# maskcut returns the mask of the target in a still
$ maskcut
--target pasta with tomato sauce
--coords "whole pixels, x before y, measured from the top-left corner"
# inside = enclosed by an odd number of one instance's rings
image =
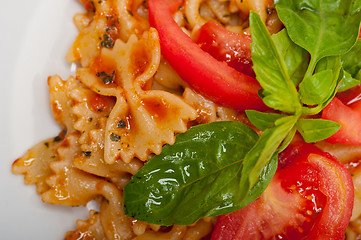
[[[279,168],[289,166],[284,161],[291,159],[300,166],[308,168],[318,185],[304,180],[312,189],[296,195],[288,193],[301,190],[290,182],[280,184],[274,179],[263,195],[244,209],[239,220],[252,222],[251,211],[273,211],[278,205],[258,204],[265,199],[271,199],[281,191],[287,201],[295,202],[308,210],[290,207],[289,211],[299,211],[293,227],[286,226],[278,232],[269,233],[269,229],[257,228],[252,230],[263,232],[258,235],[248,236],[236,229],[225,233],[219,230],[220,219],[228,217],[205,216],[189,225],[148,223],[126,214],[124,207],[123,190],[135,174],[154,156],[160,155],[164,146],[174,144],[178,135],[186,132],[191,127],[215,122],[234,121],[242,123],[252,128],[260,135],[264,132],[255,127],[244,111],[248,109],[275,112],[263,103],[258,94],[261,88],[255,79],[258,74],[252,69],[250,11],[257,13],[271,35],[279,33],[284,27],[271,0],[176,0],[172,1],[160,0],[79,0],[86,10],[74,16],[74,22],[79,32],[65,59],[71,63],[80,63],[75,75],[65,80],[56,75],[48,78],[51,109],[55,119],[63,129],[55,138],[45,140],[36,145],[12,164],[12,171],[16,174],[24,174],[25,184],[35,184],[37,192],[45,203],[72,206],[86,205],[90,201],[96,201],[100,210],[90,210],[88,220],[77,220],[75,229],[66,233],[65,239],[207,239],[272,239],[297,239],[290,236],[306,239],[309,232],[314,232],[307,221],[315,222],[323,229],[313,203],[318,200],[320,210],[326,212],[328,199],[340,201],[321,193],[327,184],[322,185],[326,176],[345,179],[346,184],[336,180],[334,191],[348,196],[341,208],[346,213],[334,221],[345,228],[347,239],[359,239],[361,235],[361,174],[359,165],[361,157],[361,142],[351,145],[346,142],[319,141],[311,147],[297,145],[303,138],[297,133],[291,144],[279,158],[280,163],[275,178],[282,178],[286,175]],[[294,156],[292,147],[311,154],[303,157],[309,162]],[[169,14],[174,21],[173,25],[162,25]],[[242,222],[237,228],[247,228],[241,231],[251,231],[252,227]],[[266,225],[272,228],[273,217],[265,216]],[[290,186],[287,193],[280,190],[286,183]],[[354,91],[361,93],[359,85],[346,92]],[[229,87],[217,83],[224,78]],[[351,172],[353,185],[346,182]],[[241,78],[244,83],[234,82],[232,78]],[[197,54],[202,57],[199,64],[195,58]],[[351,108],[344,100],[342,107]],[[183,44],[189,51],[178,47]],[[194,50],[188,57],[182,56]],[[172,38],[179,38],[175,44]],[[305,203],[307,196],[313,196]],[[332,175],[330,169],[338,174]]]

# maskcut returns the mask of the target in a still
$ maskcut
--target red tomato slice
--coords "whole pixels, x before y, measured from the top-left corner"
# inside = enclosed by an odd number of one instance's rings
[[[279,167],[272,181],[263,194],[255,201],[241,210],[225,215],[219,216],[211,239],[215,240],[236,239],[242,240],[273,239],[307,239],[311,240],[318,239],[344,239],[344,234],[352,213],[354,194],[352,178],[347,169],[332,156],[321,151],[311,144],[299,142],[287,148],[279,157]]]
[[[346,105],[348,105],[356,102],[360,100],[361,100],[361,85],[358,85],[354,87],[349,89],[346,91],[339,93],[337,93],[336,97],[340,100]]]
[[[325,140],[331,143],[338,143],[352,145],[361,145],[361,112],[360,101],[347,106],[341,102],[336,96],[324,109],[322,113],[322,118],[336,122],[340,124],[341,128],[335,134]]]
[[[181,30],[173,19],[172,15],[179,7],[184,2],[181,0],[149,0],[149,21],[152,27],[157,29],[160,39],[162,55],[179,75],[193,88],[198,92],[219,104],[236,109],[243,110],[248,109],[263,110],[267,109],[260,97],[258,96],[258,92],[261,88],[258,82],[253,78],[234,69],[223,62],[219,61],[203,50],[188,36]]]
[[[232,67],[238,71],[246,74],[252,77],[255,77],[255,74],[252,68],[251,53],[251,36],[244,34],[238,34],[227,30],[220,25],[212,21],[209,21],[201,27],[195,35],[195,41],[202,49],[210,54],[215,58],[220,61],[225,62]]]

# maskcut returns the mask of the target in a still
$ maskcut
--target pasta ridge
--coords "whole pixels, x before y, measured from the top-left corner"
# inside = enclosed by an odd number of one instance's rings
[[[181,132],[185,132],[187,128],[186,122],[195,119],[196,115],[195,111],[179,97],[161,90],[152,90],[151,87],[154,75],[158,67],[160,59],[160,49],[158,35],[155,29],[150,29],[149,32],[145,32],[139,41],[136,36],[132,35],[126,44],[118,39],[115,44],[112,50],[104,49],[101,54],[102,61],[110,62],[115,67],[112,71],[115,76],[113,85],[108,86],[99,80],[90,69],[83,68],[78,71],[78,79],[87,86],[102,95],[116,97],[116,102],[109,115],[105,129],[105,162],[111,164],[121,159],[128,164],[135,157],[143,161],[147,160],[150,153],[160,154],[163,144],[173,144],[175,140],[175,134]],[[132,51],[125,51],[130,48]]]

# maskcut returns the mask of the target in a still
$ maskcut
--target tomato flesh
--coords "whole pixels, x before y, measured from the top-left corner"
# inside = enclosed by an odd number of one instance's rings
[[[173,14],[183,2],[182,0],[176,0],[172,1],[166,0],[149,0],[149,21],[151,26],[157,29],[159,35],[162,55],[172,67],[180,76],[184,80],[196,91],[200,93],[204,96],[221,105],[233,108],[239,110],[253,109],[262,111],[268,109],[258,95],[258,92],[261,88],[259,84],[255,79],[228,66],[225,62],[219,61],[203,50],[187,35],[181,30],[173,19]]]
[[[346,91],[339,93],[337,93],[336,97],[340,100],[346,105],[349,105],[358,101],[361,100],[361,85],[358,85],[354,87],[350,89],[349,89]]]
[[[331,143],[338,143],[352,145],[361,145],[361,110],[360,101],[351,104],[347,106],[343,103],[339,99],[335,97],[324,109],[322,115],[322,119],[330,120],[338,123],[342,126],[335,134],[325,140]]]
[[[240,72],[244,73],[250,76],[255,78],[255,74],[252,68],[251,53],[251,36],[244,34],[238,34],[227,30],[220,25],[212,21],[209,21],[201,27],[195,35],[195,41],[202,49],[210,54],[215,58],[220,61],[225,62],[231,67],[235,69]]]
[[[263,194],[255,201],[241,210],[225,215],[219,216],[212,236],[212,240],[233,239],[251,240],[262,239],[290,239],[294,240],[303,239],[343,239],[345,230],[351,216],[354,196],[351,176],[345,167],[329,154],[322,152],[312,145],[300,142],[288,147],[279,157],[279,167],[272,181]]]

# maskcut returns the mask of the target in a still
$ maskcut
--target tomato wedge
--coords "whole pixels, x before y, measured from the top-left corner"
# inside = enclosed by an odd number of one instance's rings
[[[354,195],[353,184],[350,173],[344,166],[328,153],[324,153],[313,145],[302,142],[296,142],[279,155],[279,167],[271,183],[262,195],[255,201],[241,210],[225,215],[219,216],[211,239],[215,240],[234,239],[250,240],[265,239],[307,239],[311,240],[318,239],[344,239],[344,234],[352,213]]]
[[[181,30],[173,19],[172,15],[179,7],[184,0],[149,0],[149,21],[151,26],[157,29],[160,39],[162,55],[179,75],[194,89],[203,95],[219,104],[239,110],[251,109],[258,110],[263,110],[267,109],[260,97],[258,96],[258,92],[261,88],[259,84],[255,79],[228,66],[225,62],[219,61],[203,50],[188,36]]]
[[[251,36],[244,34],[238,34],[227,30],[220,25],[212,21],[209,21],[200,28],[197,32],[194,37],[195,42],[200,46],[202,50],[206,51],[219,61],[226,62],[230,66],[238,71],[246,74],[252,77],[255,77],[255,74],[252,68],[251,53]]]
[[[325,107],[322,113],[322,118],[333,121],[338,123],[342,126],[335,134],[325,140],[331,143],[338,143],[352,145],[361,145],[361,112],[360,101],[351,104],[347,106],[341,101],[336,97]]]
[[[349,89],[348,90],[343,92],[337,93],[336,97],[340,100],[346,105],[349,105],[353,103],[357,102],[361,100],[361,85],[358,85],[354,87]]]

